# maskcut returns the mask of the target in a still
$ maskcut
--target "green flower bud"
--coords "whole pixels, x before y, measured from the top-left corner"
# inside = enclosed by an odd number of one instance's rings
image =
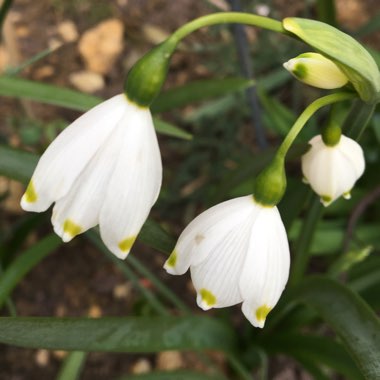
[[[324,89],[332,89],[339,88],[347,84],[348,80],[347,76],[341,71],[335,63],[322,55],[317,53],[304,53],[295,58],[294,58],[283,64],[286,69],[299,80],[309,85]]]
[[[130,70],[124,85],[124,92],[129,100],[142,107],[148,107],[159,93],[166,79],[166,78],[171,56],[176,48],[176,41],[172,40],[169,38],[161,44],[155,47],[141,58]]]
[[[366,49],[353,38],[337,29],[325,23],[313,20],[297,18],[285,18],[283,21],[283,26],[285,30],[293,34],[312,47],[317,51],[334,62],[347,77],[363,101],[369,103],[377,103],[380,99],[380,73],[375,61]]]
[[[270,207],[274,206],[278,204],[282,198],[285,192],[286,188],[286,177],[284,163],[284,158],[277,155],[273,160],[257,177],[255,181],[253,195],[256,202],[264,206]]]

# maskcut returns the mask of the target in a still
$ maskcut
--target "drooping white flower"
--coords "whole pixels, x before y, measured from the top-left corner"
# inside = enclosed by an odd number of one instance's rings
[[[21,207],[26,211],[43,212],[55,201],[52,216],[52,222],[55,231],[66,243],[75,236],[99,224],[101,237],[108,248],[118,257],[125,258],[129,251],[159,194],[162,177],[162,165],[157,139],[149,109],[140,107],[129,101],[124,94],[120,94],[98,105],[80,117],[69,126],[54,140],[41,157],[26,191],[21,200]]]
[[[333,61],[318,53],[304,53],[295,58],[291,59],[282,65],[295,77],[299,80],[307,84],[318,88],[327,89],[333,89],[342,87],[348,83],[348,78]]]
[[[207,210],[194,219],[182,233],[173,252],[166,262],[164,267],[168,273],[178,275],[184,274],[190,267],[192,281],[197,292],[197,303],[202,309],[219,308],[234,305],[242,302],[242,310],[247,319],[256,327],[263,327],[267,315],[276,304],[281,295],[288,280],[290,260],[288,243],[286,233],[277,207],[266,207],[257,203],[252,196],[244,196],[221,203]]]
[[[321,135],[317,135],[308,142],[312,146],[307,153],[302,156],[302,170],[305,178],[312,188],[321,198],[322,203],[327,206],[342,195],[345,199],[350,199],[350,192],[358,178],[363,174],[365,167],[365,163],[363,151],[359,144],[355,141],[347,137],[342,135],[338,143],[333,146],[329,146],[324,143]]]

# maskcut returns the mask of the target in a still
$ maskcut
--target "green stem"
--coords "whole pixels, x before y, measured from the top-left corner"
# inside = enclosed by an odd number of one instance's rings
[[[280,157],[285,157],[290,147],[304,126],[314,113],[324,106],[335,103],[341,101],[351,99],[357,97],[355,93],[341,92],[328,95],[318,99],[312,103],[304,110],[290,130],[279,148],[276,154]]]
[[[214,14],[206,15],[191,21],[178,29],[168,38],[174,42],[172,43],[177,43],[184,38],[193,32],[203,27],[220,24],[231,23],[237,23],[260,27],[265,29],[284,34],[289,34],[284,29],[281,22],[270,18],[241,12],[220,12]]]
[[[323,207],[318,197],[313,195],[311,202],[311,207],[303,224],[297,240],[294,252],[294,259],[292,265],[292,270],[289,283],[292,285],[296,285],[302,278],[307,266],[309,259],[309,252],[313,237],[316,230],[317,225],[320,220],[323,213]]]
[[[364,102],[360,99],[357,99],[354,103],[352,107],[348,116],[347,116],[342,128],[343,132],[349,137],[358,141],[367,126],[369,121],[371,118],[376,107],[376,104],[368,104]]]

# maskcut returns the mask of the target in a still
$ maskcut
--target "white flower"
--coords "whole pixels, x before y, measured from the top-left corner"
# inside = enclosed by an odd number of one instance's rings
[[[339,142],[333,146],[326,145],[323,141],[321,135],[317,135],[308,142],[312,146],[307,153],[302,156],[302,170],[305,178],[312,188],[321,198],[322,203],[327,206],[342,195],[345,199],[350,199],[350,192],[358,178],[363,174],[365,167],[365,163],[363,151],[359,144],[355,141],[347,137],[342,135]]]
[[[161,157],[151,115],[148,108],[142,108],[129,101],[124,94],[120,94],[98,105],[80,117],[64,130],[51,144],[40,159],[26,191],[21,200],[23,210],[39,212],[46,211],[54,201],[52,220],[55,232],[66,242],[75,236],[99,224],[101,237],[108,248],[118,257],[125,258],[158,196],[161,187],[162,173]]]
[[[288,280],[290,260],[288,243],[285,229],[278,211],[277,207],[265,207],[257,203],[252,196],[245,196],[221,203],[205,211],[192,221],[182,233],[172,254],[166,262],[164,267],[168,273],[179,275],[184,273],[190,268],[192,280],[197,293],[197,303],[203,309],[226,307],[243,302],[242,310],[247,319],[256,327],[263,327],[267,315],[276,304]]]
[[[305,53],[284,63],[283,66],[294,76],[299,80],[307,84],[318,88],[327,89],[332,89],[339,88],[347,84],[348,80],[347,76],[344,74],[334,62],[320,54],[316,53]]]

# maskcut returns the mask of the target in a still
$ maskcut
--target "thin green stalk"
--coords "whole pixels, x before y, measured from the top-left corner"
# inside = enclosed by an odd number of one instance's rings
[[[323,207],[318,197],[314,195],[311,203],[311,207],[303,224],[296,243],[294,251],[294,259],[292,265],[292,270],[289,282],[291,286],[292,285],[296,285],[302,278],[307,267],[309,259],[309,251],[312,241],[318,222],[319,222],[323,212]]]
[[[203,27],[220,24],[231,23],[237,23],[260,27],[265,29],[284,34],[288,34],[284,29],[281,22],[270,18],[241,12],[220,12],[200,17],[178,28],[169,38],[175,44],[193,32]]]
[[[290,130],[285,138],[282,143],[277,152],[277,156],[281,157],[285,157],[290,147],[304,126],[314,113],[324,106],[338,102],[350,99],[356,98],[358,96],[354,93],[343,92],[339,93],[336,93],[322,97],[318,99],[313,102],[304,110]]]
[[[0,9],[0,38],[1,38],[4,21],[9,10],[13,2],[13,0],[4,0],[2,5]]]
[[[179,297],[173,292],[161,281],[137,259],[131,255],[127,258],[128,263],[132,266],[142,275],[149,279],[159,292],[176,306],[180,310],[186,313],[190,310],[185,303],[181,301]]]
[[[59,372],[56,380],[75,380],[79,379],[81,371],[87,357],[87,353],[80,351],[73,351],[67,356],[62,365]]]
[[[359,140],[362,134],[367,126],[369,121],[371,118],[376,107],[376,104],[370,104],[364,103],[361,99],[357,99],[354,103],[350,111],[350,112],[346,118],[342,128],[344,134],[355,140]]]
[[[132,283],[136,288],[138,288],[149,303],[156,312],[162,315],[168,315],[170,314],[162,304],[155,296],[152,292],[140,284],[139,279],[135,274],[128,266],[127,264],[119,259],[111,253],[108,250],[102,243],[96,233],[90,230],[87,234],[91,242],[95,244],[102,252],[106,254],[107,258],[111,260]]]
[[[318,18],[321,21],[329,24],[333,26],[336,26],[336,15],[335,0],[317,0],[316,6]]]

